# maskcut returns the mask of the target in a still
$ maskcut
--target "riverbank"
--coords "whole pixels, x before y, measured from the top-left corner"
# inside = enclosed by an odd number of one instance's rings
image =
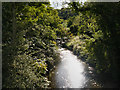
[[[81,52],[76,49],[72,49],[75,47],[73,46],[69,46],[66,44],[64,44],[63,47],[68,49],[69,50],[73,52],[73,54],[77,56],[78,58],[79,59],[80,59],[85,63],[88,65],[88,69],[90,73],[89,75],[92,75],[95,80],[96,81],[100,84],[102,88],[119,88],[119,82],[113,79],[111,75],[111,73],[98,73],[96,69],[96,65],[95,64],[90,62],[86,60],[86,57],[80,55],[80,53],[78,52]]]
[[[60,61],[55,68],[55,70],[53,70],[49,76],[49,80],[51,80],[51,88],[100,88],[101,86],[94,78],[95,74],[94,76],[94,73],[91,73],[95,70],[91,67],[90,67],[84,62],[77,58],[77,56],[73,54],[70,50],[63,48],[59,49],[60,51],[60,55],[61,59]]]

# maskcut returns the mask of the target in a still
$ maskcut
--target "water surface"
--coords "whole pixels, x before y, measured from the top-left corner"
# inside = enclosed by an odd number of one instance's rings
[[[74,55],[71,51],[67,50],[64,49],[64,48],[60,48],[62,49],[59,49],[61,60],[56,69],[53,73],[52,78],[52,87],[57,88],[96,88],[101,86],[93,79],[93,77],[94,75],[92,71],[94,70],[92,69],[94,68],[90,67],[83,62]]]

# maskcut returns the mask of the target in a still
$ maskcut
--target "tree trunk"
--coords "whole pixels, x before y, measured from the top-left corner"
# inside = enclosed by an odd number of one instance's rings
[[[13,44],[15,47],[16,41],[15,42],[16,36],[16,17],[15,13],[16,15],[15,10],[15,2],[13,2],[13,6],[12,11],[13,11],[13,15],[12,19],[14,20],[12,20],[13,26],[12,24],[13,30]]]

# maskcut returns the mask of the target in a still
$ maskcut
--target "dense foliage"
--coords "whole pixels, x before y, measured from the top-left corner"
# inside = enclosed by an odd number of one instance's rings
[[[49,83],[47,76],[48,75],[50,70],[52,69],[58,58],[58,55],[56,51],[56,41],[58,31],[63,20],[59,18],[57,11],[52,8],[48,2],[42,3],[44,2],[34,3],[17,3],[13,2],[15,3],[3,3],[2,10],[3,11],[2,15],[3,20],[2,25],[3,29],[3,38],[2,40],[3,44],[2,49],[3,47],[3,63],[2,61],[3,66],[2,68],[3,74],[2,72],[3,80],[3,88],[18,88],[16,87],[23,88],[34,88],[39,87],[44,88],[48,87]]]
[[[10,3],[4,2],[6,3],[2,3],[2,30],[3,34],[2,39],[3,44],[2,45],[2,55],[3,65],[2,69],[3,83],[3,88],[35,88],[37,87],[46,88],[49,86],[50,82],[47,77],[49,73],[59,59],[59,55],[56,50],[57,44],[56,39],[67,37],[68,43],[67,41],[66,46],[70,49],[82,59],[87,63],[95,68],[97,72],[109,75],[113,80],[118,81],[120,80],[119,75],[120,77],[120,68],[119,70],[120,63],[119,59],[120,59],[119,53],[120,49],[120,39],[119,41],[120,35],[120,3],[85,3],[84,5],[78,2],[73,2],[69,3],[67,8],[63,8],[60,10],[56,10],[51,7],[49,2],[40,2],[34,3],[36,2],[30,3],[29,2],[23,3],[15,3],[17,2]]]
[[[62,8],[57,10],[58,12],[59,17],[65,20],[67,20],[69,18],[77,15],[78,14],[71,9],[69,8]]]
[[[85,3],[82,7],[82,5],[78,3],[73,2],[69,4],[74,8],[75,12],[80,12],[78,13],[80,14],[75,17],[70,18],[68,22],[68,27],[70,27],[71,34],[72,32],[74,36],[71,38],[70,42],[67,43],[67,46],[72,48],[71,49],[75,52],[73,53],[77,54],[80,58],[84,58],[86,62],[87,62],[96,68],[97,72],[100,73],[105,73],[111,77],[112,77],[113,80],[118,81],[120,80],[119,75],[120,77],[120,70],[119,68],[120,64],[119,60],[120,60],[119,52],[120,48],[120,39],[119,41],[120,35],[120,31],[119,33],[120,25],[120,10],[119,12],[120,7],[120,3]]]

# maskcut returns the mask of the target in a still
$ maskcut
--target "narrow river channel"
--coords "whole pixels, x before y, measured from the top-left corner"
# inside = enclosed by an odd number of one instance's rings
[[[51,83],[52,88],[97,88],[102,87],[94,80],[94,76],[93,71],[95,70],[91,67],[90,67],[79,59],[70,51],[63,48],[59,49],[61,59],[59,64],[57,66],[54,72],[52,73],[51,77],[52,85]]]

